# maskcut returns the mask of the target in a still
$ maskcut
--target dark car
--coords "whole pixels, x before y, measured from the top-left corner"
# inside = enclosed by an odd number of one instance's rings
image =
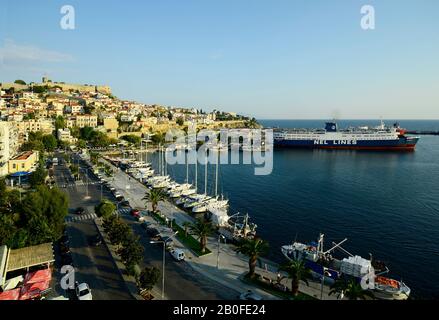
[[[124,207],[129,207],[130,205],[129,201],[127,200],[125,200],[121,202],[121,205]]]
[[[153,228],[147,228],[146,231],[148,235],[149,235],[152,240],[156,240],[156,241],[160,240],[160,233],[157,229]]]
[[[85,209],[82,207],[78,207],[75,212],[77,215],[81,215],[85,213]]]
[[[65,254],[70,253],[70,249],[68,245],[64,244],[60,244],[60,251],[62,255]]]
[[[102,243],[102,237],[99,235],[95,235],[97,236],[90,237],[89,241],[90,245],[95,246],[100,246]]]
[[[152,223],[148,221],[144,221],[141,225],[142,228],[146,230],[152,225]]]

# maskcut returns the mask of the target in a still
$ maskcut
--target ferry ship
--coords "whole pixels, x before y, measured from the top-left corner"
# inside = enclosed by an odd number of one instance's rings
[[[396,122],[392,127],[386,127],[382,121],[380,126],[371,128],[367,127],[350,128],[343,130],[339,130],[336,122],[327,122],[324,129],[318,129],[310,130],[304,129],[276,130],[273,134],[275,147],[298,148],[327,149],[364,150],[390,150],[413,151],[420,137],[410,136],[406,136],[406,130],[400,128]]]
[[[355,279],[358,283],[362,283],[366,275],[368,281],[367,286],[375,298],[386,300],[406,300],[410,297],[411,290],[404,282],[389,278],[385,276],[390,270],[383,262],[372,259],[372,256],[368,259],[353,255],[340,246],[348,240],[345,239],[339,243],[332,243],[333,247],[327,250],[323,249],[324,235],[321,233],[317,242],[311,242],[307,244],[295,242],[291,245],[285,245],[281,247],[281,251],[288,260],[304,260],[305,266],[311,270],[311,274],[315,278],[321,279],[330,284],[340,279]],[[346,258],[340,259],[333,256],[332,252],[337,249],[349,256]]]

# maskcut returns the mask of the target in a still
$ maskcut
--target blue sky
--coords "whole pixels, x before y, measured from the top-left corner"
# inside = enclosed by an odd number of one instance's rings
[[[284,0],[212,0],[114,1],[50,1],[2,0],[0,15],[0,52],[3,56],[3,62],[0,66],[0,83],[20,79],[38,82],[44,73],[55,81],[104,84],[110,85],[117,97],[149,103],[234,111],[262,119],[312,119],[336,117],[342,119],[388,118],[397,119],[439,119],[439,1],[435,0]],[[366,32],[360,28],[361,7],[367,4],[374,5],[376,12],[376,30]],[[73,5],[76,13],[76,30],[61,30],[59,23],[61,18],[60,9],[65,4]]]

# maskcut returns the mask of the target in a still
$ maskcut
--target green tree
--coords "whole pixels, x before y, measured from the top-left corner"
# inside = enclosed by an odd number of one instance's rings
[[[131,231],[123,241],[121,246],[117,251],[120,256],[122,261],[125,265],[130,275],[135,275],[134,272],[135,266],[139,264],[143,259],[144,248],[140,243],[140,239],[137,235],[136,237]]]
[[[17,84],[26,85],[26,82],[23,80],[15,80],[14,83]]]
[[[240,242],[236,248],[236,252],[241,253],[249,257],[249,261],[248,263],[249,267],[249,271],[247,276],[252,277],[254,276],[257,261],[260,257],[268,252],[269,247],[269,243],[259,238],[255,238],[253,239],[245,239]]]
[[[113,245],[119,245],[125,242],[126,239],[130,236],[131,232],[131,231],[130,227],[126,224],[119,218],[111,222],[110,227],[108,231],[108,233],[110,240]]]
[[[79,166],[75,164],[71,164],[73,165],[70,165],[70,170],[72,174],[75,179],[78,179],[79,175]]]
[[[30,177],[29,178],[29,184],[30,184],[32,188],[34,188],[38,186],[43,185],[45,184],[46,178],[48,174],[47,172],[42,165],[39,165],[35,171],[31,173]]]
[[[28,238],[27,245],[35,245],[50,241],[54,241],[60,238],[64,229],[65,223],[65,218],[68,212],[68,203],[67,196],[62,192],[56,188],[50,189],[45,186],[38,186],[35,192],[28,193],[22,202],[20,215],[23,228],[28,231]]]
[[[122,139],[128,142],[137,146],[139,146],[141,142],[141,138],[139,136],[133,135],[126,135],[121,138]]]
[[[147,191],[143,199],[147,201],[146,204],[151,203],[152,208],[153,212],[156,212],[157,210],[158,203],[165,200],[166,198],[166,196],[162,189],[151,189],[148,193]]]
[[[213,229],[212,224],[203,220],[197,220],[196,222],[189,227],[192,235],[193,235],[199,240],[200,244],[200,249],[201,253],[205,253],[207,244],[207,237],[212,234],[214,230]]]
[[[151,138],[152,143],[156,145],[163,144],[165,143],[165,137],[162,133],[158,132],[156,132]]]
[[[308,281],[307,279],[311,277],[311,269],[307,268],[303,260],[299,259],[295,259],[297,260],[292,260],[285,264],[280,267],[280,270],[288,272],[288,276],[292,281],[292,285],[291,289],[293,296],[297,296],[299,292],[299,285],[300,281],[304,281],[308,286]]]
[[[188,235],[188,232],[191,225],[191,223],[187,221],[183,222],[183,225],[182,225],[184,229],[185,237],[189,236]]]
[[[95,212],[98,217],[103,217],[104,219],[115,213],[116,207],[113,203],[108,200],[104,200],[100,202],[100,204],[95,207]]]
[[[139,279],[139,286],[141,290],[145,290],[149,292],[152,290],[160,278],[161,274],[160,270],[154,267],[146,267],[141,273]]]
[[[339,295],[343,294],[345,296],[350,300],[359,300],[374,299],[374,295],[371,291],[365,290],[362,288],[360,284],[353,279],[348,280],[346,279],[340,279],[335,282],[331,287],[331,292],[330,290],[329,295],[335,294],[339,294]]]
[[[183,126],[184,122],[184,119],[182,117],[178,117],[176,121],[177,125],[182,126]]]
[[[55,121],[55,130],[58,131],[58,129],[64,129],[66,127],[65,120],[63,116],[58,116]]]
[[[42,141],[44,145],[45,150],[49,152],[53,152],[56,148],[58,144],[57,141],[57,139],[52,135],[46,135],[42,137]]]
[[[86,146],[86,141],[82,139],[79,139],[77,143],[77,147],[80,149],[85,149],[87,145]]]
[[[91,140],[93,136],[94,130],[92,127],[84,127],[80,129],[80,135],[81,139],[86,140],[84,141],[89,141]]]

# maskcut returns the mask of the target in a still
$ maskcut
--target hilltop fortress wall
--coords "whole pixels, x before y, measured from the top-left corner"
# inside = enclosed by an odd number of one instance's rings
[[[22,90],[29,90],[33,86],[47,86],[50,88],[56,87],[60,87],[64,91],[72,90],[75,91],[77,90],[81,92],[91,92],[93,93],[98,92],[103,94],[110,95],[111,93],[111,88],[108,86],[86,85],[75,84],[52,82],[46,78],[43,78],[43,83],[34,83],[27,85],[18,84],[14,83],[0,83],[0,89],[6,90],[12,88],[17,91]]]

